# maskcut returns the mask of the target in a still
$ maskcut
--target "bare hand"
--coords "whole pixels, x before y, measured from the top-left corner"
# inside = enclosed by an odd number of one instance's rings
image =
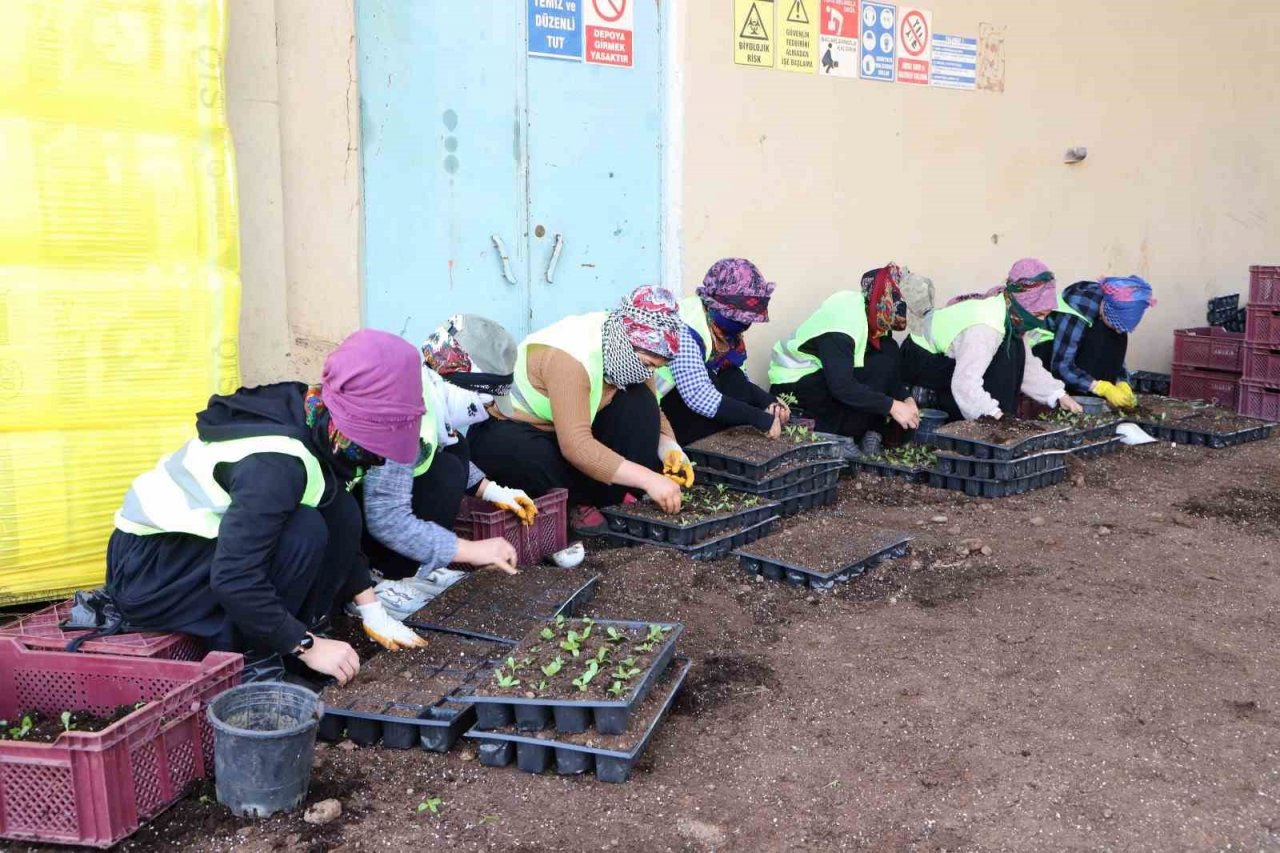
[[[497,537],[484,540],[474,541],[459,539],[455,561],[482,568],[493,568],[512,575],[518,574],[516,549],[504,538]]]
[[[315,637],[313,646],[299,655],[299,659],[312,670],[335,678],[341,686],[354,678],[361,667],[357,652],[346,642],[319,637]]]
[[[645,488],[647,494],[666,514],[673,514],[679,512],[682,501],[681,487],[672,480],[664,476],[655,473]]]
[[[767,434],[770,439],[780,439],[782,427],[781,416],[775,412],[772,424]]]
[[[1060,407],[1068,411],[1074,413],[1079,413],[1083,412],[1083,407],[1073,397],[1064,394],[1058,401]]]
[[[919,412],[904,402],[895,400],[891,405],[890,416],[900,425],[905,429],[916,429],[919,425]]]
[[[782,424],[786,425],[789,421],[791,417],[791,411],[788,405],[783,400],[776,400],[775,403],[771,404],[768,410],[771,414],[779,416]]]

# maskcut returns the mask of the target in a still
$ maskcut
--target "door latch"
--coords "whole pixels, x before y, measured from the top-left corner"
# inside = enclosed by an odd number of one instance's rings
[[[492,242],[500,257],[504,279],[509,283],[513,285],[517,283],[511,270],[509,255],[501,239],[497,234],[491,235]]]
[[[564,239],[562,234],[556,233],[552,254],[545,273],[545,278],[548,283],[553,283],[553,279],[555,271],[564,243]]]

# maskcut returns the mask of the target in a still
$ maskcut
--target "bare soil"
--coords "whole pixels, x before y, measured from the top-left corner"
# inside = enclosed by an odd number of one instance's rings
[[[1266,850],[1280,848],[1280,644],[1280,564],[1275,527],[1220,514],[1202,516],[1180,507],[1236,490],[1280,501],[1280,438],[1219,451],[1157,443],[1075,463],[1063,485],[993,502],[867,476],[843,480],[837,505],[786,523],[802,524],[821,514],[845,524],[914,530],[913,555],[881,566],[827,595],[751,579],[733,559],[700,563],[657,548],[590,549],[588,565],[604,575],[591,615],[683,622],[680,652],[695,660],[687,684],[630,780],[624,785],[482,767],[465,741],[447,755],[320,744],[308,802],[338,797],[344,814],[326,827],[306,825],[300,812],[263,821],[239,820],[193,793],[121,847],[126,850],[269,851],[448,849],[452,851],[951,850]],[[991,556],[956,557],[958,541],[976,536],[994,548]],[[444,801],[437,816],[416,811],[428,797]]]
[[[953,422],[937,428],[936,434],[1002,446],[1010,446],[1035,436],[1061,429],[1061,425],[1029,420],[1020,420],[1012,418],[996,420],[992,418],[985,417],[974,420],[962,420]]]
[[[860,526],[851,526],[838,517],[821,516],[813,519],[802,518],[801,522],[743,547],[744,552],[800,568],[826,574],[847,568],[882,550],[911,533],[907,530],[893,531]]]
[[[799,442],[785,436],[778,439],[771,439],[753,428],[744,426],[725,430],[715,433],[690,445],[691,448],[734,458],[748,463],[757,464],[766,462],[796,447],[821,442],[816,436]]]

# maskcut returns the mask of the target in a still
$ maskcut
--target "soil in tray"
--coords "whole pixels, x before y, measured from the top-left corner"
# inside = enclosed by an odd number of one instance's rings
[[[821,518],[768,536],[741,550],[749,554],[823,574],[839,571],[872,555],[903,538],[901,533],[886,530],[849,525],[845,519]]]
[[[1117,422],[1120,417],[1114,413],[1094,414],[1070,412],[1064,409],[1058,408],[1050,412],[1046,412],[1039,415],[1038,420],[1075,431],[1091,429],[1105,424]]]
[[[1035,421],[983,417],[975,420],[964,420],[951,423],[937,429],[936,434],[964,440],[976,441],[999,446],[1011,446],[1025,440],[1059,428],[1058,426]]]
[[[778,439],[773,439],[751,427],[743,426],[721,431],[691,444],[691,448],[734,458],[752,464],[764,463],[796,447],[824,441],[811,431],[797,427],[793,433],[786,433]]]
[[[37,711],[26,712],[9,721],[0,721],[0,740],[14,740],[26,742],[51,743],[67,731],[88,732],[102,731],[145,705],[140,703],[136,705],[121,705],[108,715],[99,716],[81,712],[73,712],[65,725],[60,714],[47,716]]]
[[[476,691],[477,695],[593,701],[610,701],[628,696],[633,685],[642,679],[652,663],[654,655],[664,646],[667,631],[656,633],[652,642],[649,637],[658,627],[600,626],[589,620],[567,619],[547,621],[538,634],[532,634],[511,651],[506,659]],[[570,640],[570,632],[579,637],[589,627],[588,639],[580,642],[577,657],[562,645]],[[585,683],[585,691],[575,684],[589,669],[590,661],[599,661],[596,675]],[[505,677],[516,679],[519,683],[503,687],[500,680]],[[612,627],[618,634],[612,638],[607,630]],[[613,693],[608,692],[618,683],[622,687]],[[624,677],[619,673],[620,668],[630,674]],[[559,670],[555,671],[557,659],[561,662]],[[600,649],[607,650],[601,659]]]
[[[1168,424],[1171,428],[1218,434],[1226,434],[1263,426],[1265,422],[1237,415],[1227,410],[1214,408],[1192,416],[1179,419]]]
[[[563,589],[566,597],[584,585],[593,577],[593,573],[582,569],[563,569],[544,567],[530,567],[513,576],[494,571],[476,571],[454,584],[410,617],[407,621],[433,623],[464,606],[480,607],[492,610],[510,612],[528,612],[531,606],[539,605],[550,589]],[[550,616],[555,608],[549,606],[543,616]]]
[[[901,447],[889,449],[877,456],[869,457],[868,461],[900,468],[911,471],[917,471],[932,468],[937,464],[937,453],[936,449],[923,445],[905,445]]]
[[[1141,397],[1141,402],[1137,407],[1123,411],[1126,417],[1136,420],[1157,423],[1163,423],[1200,412],[1217,409],[1211,404],[1201,401],[1190,401],[1149,395]]]
[[[433,634],[426,648],[402,650],[378,655],[363,666],[355,679],[344,686],[330,685],[325,691],[325,701],[335,706],[359,710],[393,701],[430,705],[465,681],[467,672],[483,665],[501,654],[506,648],[500,644],[471,640],[444,634]]]
[[[734,491],[725,486],[695,487],[684,493],[680,511],[673,516],[663,512],[657,505],[647,501],[620,505],[610,508],[629,516],[663,522],[682,527],[732,515],[736,513],[759,505],[762,499],[757,496]]]

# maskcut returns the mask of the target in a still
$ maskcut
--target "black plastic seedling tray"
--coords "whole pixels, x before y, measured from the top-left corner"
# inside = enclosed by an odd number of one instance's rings
[[[666,694],[653,716],[647,719],[634,719],[632,726],[643,726],[643,737],[627,750],[610,748],[609,739],[621,740],[619,736],[599,736],[594,747],[558,740],[553,737],[524,734],[510,728],[495,730],[472,729],[465,735],[479,742],[478,752],[481,763],[491,767],[504,767],[515,761],[520,770],[532,773],[542,773],[554,765],[556,772],[563,775],[575,775],[593,772],[601,782],[620,783],[627,781],[638,759],[645,751],[658,727],[669,711],[684,682],[691,665],[689,659],[676,657],[660,681],[653,689]]]
[[[1217,433],[1178,427],[1176,421],[1161,423],[1139,420],[1134,420],[1138,425],[1156,439],[1194,446],[1202,446],[1213,449],[1222,449],[1268,438],[1272,433],[1275,424],[1259,421],[1257,426],[1228,433]]]
[[[1085,444],[1092,444],[1115,436],[1117,426],[1123,421],[1119,416],[1108,421],[1071,433],[1077,446]]]
[[[1015,480],[1065,467],[1067,458],[1071,451],[1059,450],[1039,453],[1009,461],[985,460],[943,453],[939,453],[937,465],[933,472],[944,476],[986,480],[1005,481]]]
[[[838,485],[834,485],[794,496],[781,501],[781,509],[783,517],[791,517],[801,512],[834,504],[838,493]]]
[[[621,533],[610,533],[606,536],[614,542],[630,546],[649,545],[675,550],[695,560],[713,560],[726,556],[734,549],[757,539],[771,532],[778,518],[774,516],[750,526],[692,546],[679,546],[658,542],[648,538],[636,537]],[[836,490],[830,489],[833,495]],[[782,507],[785,511],[785,501]]]
[[[740,510],[732,514],[682,526],[670,521],[628,513],[626,505],[605,508],[601,511],[608,521],[610,532],[623,533],[635,538],[682,547],[690,547],[728,532],[744,528],[777,515],[780,509],[777,503],[770,501],[761,501],[754,506]]]
[[[1171,385],[1171,374],[1148,371],[1135,371],[1130,374],[1131,385],[1134,391],[1139,394],[1151,394],[1164,396],[1169,393]]]
[[[518,575],[499,579],[502,585],[513,589],[537,577],[549,583],[521,598],[518,606],[485,598],[484,591],[466,586],[471,579],[466,577],[403,621],[411,627],[512,644],[534,627],[558,615],[575,616],[595,595],[601,577],[583,569],[563,569],[540,566],[525,569]]]
[[[770,472],[786,464],[802,461],[810,461],[814,462],[839,459],[839,445],[834,442],[821,441],[794,447],[784,451],[777,456],[760,463],[747,462],[741,459],[710,451],[701,450],[694,447],[686,447],[685,451],[689,457],[700,469],[720,471],[736,476],[757,480],[765,479]]]
[[[1062,428],[1031,436],[1013,445],[997,445],[978,440],[958,438],[935,431],[924,438],[924,442],[955,455],[987,460],[1008,461],[1037,452],[1048,450],[1062,450],[1070,447],[1071,435],[1069,430]]]
[[[1072,450],[1071,455],[1077,458],[1092,458],[1111,454],[1117,451],[1123,444],[1121,438],[1112,438],[1083,445]]]
[[[1067,471],[1065,467],[1010,480],[1003,481],[947,475],[931,471],[929,483],[931,487],[964,492],[969,497],[998,498],[1021,494],[1060,483],[1065,479]]]
[[[735,552],[740,557],[740,566],[752,574],[761,575],[767,579],[784,582],[792,586],[807,586],[812,589],[824,591],[832,589],[836,583],[844,583],[887,560],[898,559],[906,554],[911,537],[903,535],[886,543],[870,554],[857,560],[838,570],[824,573],[774,559],[753,554],[749,547]]]
[[[470,698],[475,704],[477,713],[476,728],[482,730],[500,729],[514,725],[523,731],[540,731],[553,724],[557,731],[565,733],[580,733],[592,726],[602,734],[620,734],[625,732],[630,722],[632,709],[645,698],[657,679],[667,668],[675,652],[676,641],[684,628],[680,623],[654,623],[618,620],[595,620],[594,627],[602,631],[610,628],[646,628],[653,623],[671,629],[654,655],[649,669],[640,679],[626,698],[614,700],[595,699],[580,701],[562,698],[546,698],[473,693]],[[513,653],[519,653],[519,646],[540,640],[536,633],[522,639]],[[487,680],[475,689],[482,692],[488,685]]]
[[[776,500],[802,492],[809,491],[838,480],[840,471],[847,467],[845,462],[837,460],[823,460],[818,462],[808,463],[761,480],[754,480],[725,473],[721,471],[699,471],[699,483],[714,485],[725,485],[728,489],[755,495],[772,500]]]
[[[853,460],[850,464],[855,472],[863,472],[884,478],[898,480],[911,483],[925,483],[928,478],[928,469],[910,468],[885,462],[881,462],[869,460]]]

